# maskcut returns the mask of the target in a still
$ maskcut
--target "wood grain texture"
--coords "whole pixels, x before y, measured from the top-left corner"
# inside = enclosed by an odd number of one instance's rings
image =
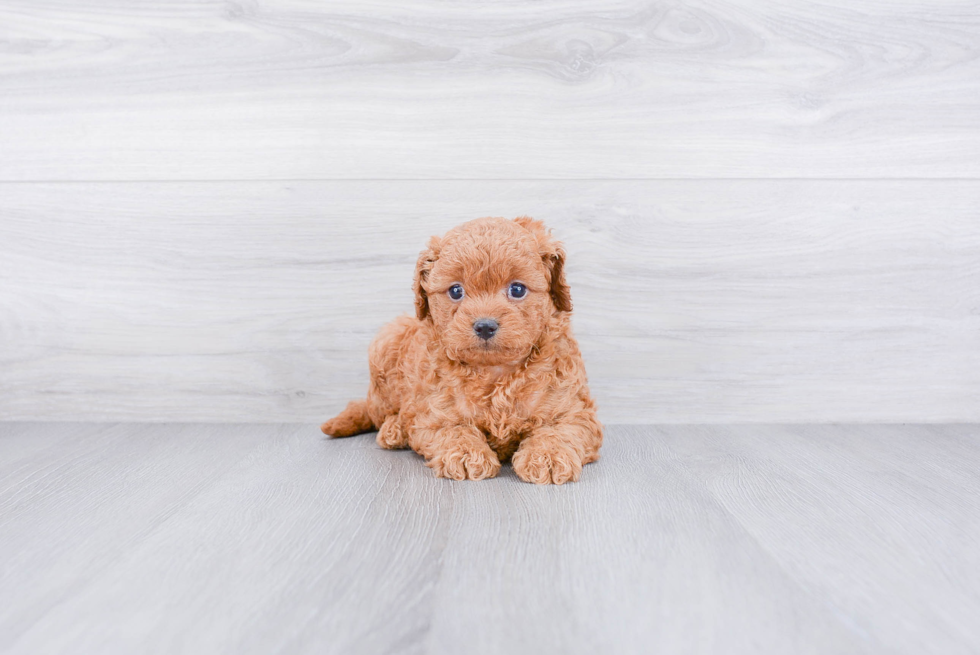
[[[433,478],[414,453],[381,451],[370,436],[325,441],[313,425],[110,425],[72,423],[0,425],[0,463],[17,454],[27,482],[0,490],[0,650],[10,653],[269,653],[460,653],[618,652],[972,653],[980,649],[977,542],[980,538],[979,426],[661,426],[611,428],[600,461],[586,468],[581,482],[551,489],[520,483],[507,466],[495,480],[458,483]],[[25,454],[20,438],[27,434],[44,447]]]
[[[978,421],[980,415],[980,186],[973,181],[779,181],[511,182],[382,182],[0,184],[5,212],[0,237],[0,419],[90,420],[320,421],[366,391],[368,342],[382,324],[412,307],[410,284],[415,260],[427,237],[475,216],[531,214],[548,222],[567,244],[576,326],[603,421],[612,422]]]
[[[433,0],[394,3],[296,0],[135,3],[112,0],[55,1],[6,0],[0,11],[0,180],[389,179],[772,177],[976,177],[980,172],[980,11],[973,0],[788,2],[745,0],[671,2],[551,0],[545,2],[449,3]]]
[[[874,425],[843,430],[835,426],[803,426],[796,428],[733,427],[722,432],[709,429],[706,438],[678,439],[670,441],[689,468],[755,540],[763,545],[789,577],[823,598],[838,611],[853,617],[852,629],[882,643],[881,651],[966,652],[964,639],[974,642],[980,638],[977,604],[980,599],[980,551],[971,547],[956,555],[956,543],[968,543],[980,536],[980,477],[976,467],[980,425],[949,427],[910,426],[884,431]],[[934,604],[916,592],[941,579],[949,602]],[[794,544],[820,542],[818,551],[802,555]],[[921,620],[894,624],[888,617],[917,614]],[[879,597],[885,579],[894,592]],[[923,452],[924,443],[935,445],[936,451]],[[922,626],[938,626],[940,635]],[[833,523],[840,527],[831,533],[827,526]]]

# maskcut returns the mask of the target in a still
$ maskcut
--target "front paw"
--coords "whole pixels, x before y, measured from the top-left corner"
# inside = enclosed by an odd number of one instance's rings
[[[427,461],[427,465],[433,469],[437,477],[442,477],[458,480],[480,480],[496,476],[500,469],[501,465],[497,456],[485,441],[468,435],[447,441],[432,458]]]
[[[569,481],[577,481],[581,474],[583,463],[581,456],[570,446],[553,436],[544,434],[534,436],[523,441],[512,459],[513,470],[522,481],[538,484],[563,484]]]

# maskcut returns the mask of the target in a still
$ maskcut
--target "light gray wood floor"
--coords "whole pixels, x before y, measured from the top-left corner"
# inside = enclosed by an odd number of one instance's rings
[[[519,482],[508,467],[496,480],[462,484],[433,478],[414,453],[381,451],[370,436],[327,441],[313,425],[89,424],[0,423],[0,651],[12,653],[482,652],[975,653],[980,647],[980,426],[718,426],[610,427],[601,461],[586,468],[581,482],[560,487],[536,487]]]

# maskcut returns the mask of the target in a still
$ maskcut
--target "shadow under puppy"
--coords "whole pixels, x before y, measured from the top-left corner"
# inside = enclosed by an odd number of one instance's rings
[[[602,436],[579,348],[570,328],[571,299],[564,273],[565,252],[541,221],[523,217],[515,219],[482,218],[459,225],[441,238],[433,236],[418,260],[414,280],[416,316],[401,316],[382,329],[369,348],[370,384],[366,400],[352,401],[338,416],[322,424],[322,432],[338,438],[378,429],[377,442],[384,448],[413,448],[440,477],[479,480],[497,475],[502,461],[511,460],[516,474],[524,481],[543,484],[578,480],[583,465],[598,459]]]

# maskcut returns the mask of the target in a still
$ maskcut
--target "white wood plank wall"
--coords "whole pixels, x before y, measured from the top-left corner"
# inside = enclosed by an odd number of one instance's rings
[[[546,220],[568,244],[576,326],[606,422],[875,421],[980,421],[980,4],[974,1],[840,2],[455,2],[165,2],[1,0],[0,5],[0,419],[70,420],[317,421],[365,391],[367,343],[383,322],[409,308],[413,260],[429,235],[476,216],[530,214]]]

